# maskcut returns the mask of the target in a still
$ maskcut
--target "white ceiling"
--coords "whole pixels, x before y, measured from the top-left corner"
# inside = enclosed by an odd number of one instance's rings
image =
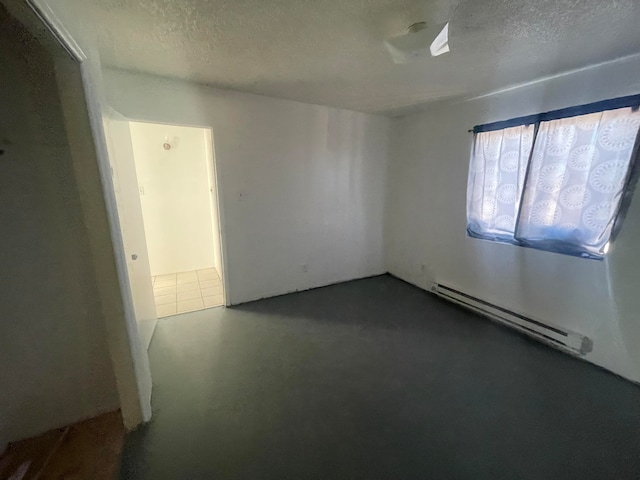
[[[394,114],[404,108],[447,97],[476,94],[640,52],[640,0],[222,0],[68,0],[97,35],[103,62],[108,66],[189,80],[232,89],[367,112]],[[403,65],[393,63],[383,44],[385,38],[405,33],[407,25],[422,20],[429,22],[451,21],[450,34],[451,53]]]

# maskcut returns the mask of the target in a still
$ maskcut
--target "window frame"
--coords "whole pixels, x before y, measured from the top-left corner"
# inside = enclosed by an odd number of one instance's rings
[[[471,160],[473,160],[477,134],[503,130],[514,127],[534,125],[534,129],[532,146],[527,163],[523,190],[520,194],[524,197],[527,182],[530,172],[532,156],[535,149],[539,128],[541,123],[625,108],[631,108],[633,112],[640,110],[640,94],[637,94],[576,106],[490,123],[477,125],[468,132],[473,133]],[[614,214],[614,222],[609,236],[608,245],[614,242],[620,232],[622,224],[627,214],[640,174],[640,128],[630,154],[629,165],[623,185],[620,198]],[[494,235],[485,235],[471,230],[467,219],[467,233],[469,237],[544,251],[578,257],[599,260],[604,260],[607,250],[600,257],[587,252],[528,243],[520,240],[516,237],[517,223],[514,232],[513,238],[504,238]]]

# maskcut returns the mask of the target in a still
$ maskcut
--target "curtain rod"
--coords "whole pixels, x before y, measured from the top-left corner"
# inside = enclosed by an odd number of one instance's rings
[[[500,121],[478,125],[467,131],[470,133],[479,133],[500,130],[517,126],[534,124],[544,121],[548,121],[611,110],[630,107],[637,111],[640,107],[640,94],[599,101],[587,104],[579,105],[537,114],[514,118],[509,120]]]

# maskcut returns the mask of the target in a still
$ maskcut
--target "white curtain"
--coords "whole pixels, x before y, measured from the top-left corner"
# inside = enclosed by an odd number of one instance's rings
[[[556,120],[541,123],[536,137],[519,213],[515,235],[518,241],[526,245],[565,253],[601,258],[606,250],[630,168],[634,148],[640,125],[640,113],[630,108],[614,110]]]
[[[514,233],[527,166],[533,142],[535,129],[534,125],[514,127],[495,131],[477,133],[474,137],[474,142],[469,171],[467,194],[467,218],[468,232],[471,236],[504,241],[514,241]]]

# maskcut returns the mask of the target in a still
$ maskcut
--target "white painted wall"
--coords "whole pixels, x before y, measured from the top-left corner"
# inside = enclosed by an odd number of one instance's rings
[[[214,267],[214,249],[209,172],[207,152],[209,129],[138,122],[129,122],[131,136],[146,235],[152,276]],[[162,145],[168,141],[172,146],[170,150],[165,150]]]
[[[383,217],[389,120],[382,117],[248,94],[219,90],[200,85],[120,71],[106,70],[104,74],[108,103],[130,119],[187,125],[210,126],[213,131],[218,181],[228,302],[233,304],[385,272],[383,257]]]
[[[0,97],[3,103],[0,112],[0,147],[7,151],[0,159],[0,266],[0,452],[8,442],[32,436],[49,429],[66,425],[119,407],[118,392],[107,345],[104,320],[88,225],[96,226],[84,217],[87,194],[81,191],[74,163],[79,144],[65,132],[65,122],[73,113],[70,108],[63,112],[56,77],[64,72],[55,71],[52,59],[39,44],[23,33],[19,36],[0,9]],[[90,193],[101,198],[99,187]]]
[[[640,57],[633,58],[475,100],[463,102],[450,101],[434,105],[427,111],[395,120],[393,124],[389,166],[389,186],[386,216],[386,260],[388,269],[392,274],[427,289],[434,280],[456,286],[469,293],[515,310],[568,328],[589,336],[594,340],[594,349],[586,359],[631,379],[640,381],[640,322],[637,315],[640,310],[640,255],[640,198],[636,197],[619,239],[614,245],[607,260],[600,262],[467,238],[465,211],[467,170],[472,137],[468,130],[476,125],[640,92]]]

